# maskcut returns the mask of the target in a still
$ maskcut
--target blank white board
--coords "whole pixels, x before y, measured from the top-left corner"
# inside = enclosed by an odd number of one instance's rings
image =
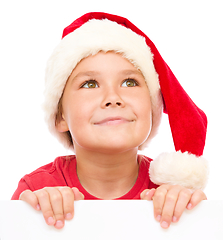
[[[34,210],[28,205],[21,201],[0,201],[0,240],[56,240],[66,239],[85,240],[123,240],[148,239],[159,240],[163,239],[168,240],[192,240],[196,239],[209,240],[223,240],[223,201],[204,201],[191,211],[185,210],[179,222],[171,225],[169,229],[165,230],[160,227],[159,223],[154,220],[153,213],[153,205],[152,201],[134,200],[84,200],[75,202],[75,216],[73,220],[67,221],[63,229],[57,230],[53,227],[46,224],[41,213]]]

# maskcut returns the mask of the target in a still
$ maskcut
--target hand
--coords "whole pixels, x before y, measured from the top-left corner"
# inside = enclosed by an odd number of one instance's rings
[[[61,187],[47,187],[33,192],[30,190],[26,190],[22,192],[19,199],[24,201],[31,205],[35,210],[42,210],[43,215],[45,220],[48,225],[54,225],[55,228],[59,229],[63,228],[65,220],[69,220],[73,218],[74,214],[74,200],[83,200],[84,196],[77,188]]]
[[[162,228],[168,228],[172,222],[178,222],[185,208],[189,210],[193,209],[196,205],[202,201],[207,199],[205,194],[201,190],[197,190],[193,192],[189,189],[176,185],[165,185],[165,184],[155,189],[150,189],[152,190],[147,189],[142,192],[140,196],[142,200],[153,200],[154,210],[154,216],[157,221],[160,222]]]

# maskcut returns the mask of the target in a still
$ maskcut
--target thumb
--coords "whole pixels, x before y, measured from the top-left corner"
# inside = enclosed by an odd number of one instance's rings
[[[154,189],[146,189],[142,192],[141,192],[140,196],[141,200],[153,200],[153,196],[154,196],[156,190]]]
[[[72,188],[74,195],[74,200],[84,200],[84,195],[77,189],[79,188],[74,187]]]

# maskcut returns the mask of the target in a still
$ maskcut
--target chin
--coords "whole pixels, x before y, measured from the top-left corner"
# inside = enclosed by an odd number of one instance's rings
[[[115,143],[105,144],[107,145],[101,146],[97,149],[101,152],[103,152],[109,154],[115,154],[122,153],[132,150],[136,150],[137,152],[138,148],[138,144],[134,144],[130,143],[132,144],[121,143],[116,141]]]

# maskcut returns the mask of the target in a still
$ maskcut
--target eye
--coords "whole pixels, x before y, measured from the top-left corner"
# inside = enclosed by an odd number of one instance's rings
[[[98,88],[99,87],[96,81],[94,80],[88,80],[90,81],[86,81],[81,87],[82,88]]]
[[[138,84],[136,80],[132,79],[126,79],[122,84],[123,87],[133,87],[138,86]]]

